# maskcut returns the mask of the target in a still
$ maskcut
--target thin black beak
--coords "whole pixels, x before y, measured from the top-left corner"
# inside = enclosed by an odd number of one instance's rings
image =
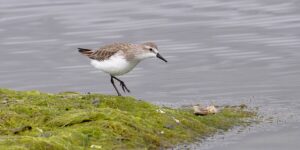
[[[169,62],[164,58],[163,58],[158,52],[156,56],[156,57],[166,62]]]

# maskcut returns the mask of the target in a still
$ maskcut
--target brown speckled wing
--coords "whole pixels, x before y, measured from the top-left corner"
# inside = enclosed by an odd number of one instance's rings
[[[130,50],[130,44],[126,43],[116,43],[108,45],[107,45],[103,47],[102,47],[96,51],[91,55],[90,56],[91,59],[95,59],[101,61],[108,59],[112,56],[119,51],[124,51],[124,52],[128,50],[129,48]]]

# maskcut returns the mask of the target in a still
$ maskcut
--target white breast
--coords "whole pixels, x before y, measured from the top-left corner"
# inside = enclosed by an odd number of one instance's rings
[[[117,76],[125,74],[132,70],[139,62],[140,61],[135,60],[131,61],[127,61],[124,56],[125,55],[118,54],[112,55],[109,59],[101,61],[95,60],[91,60],[91,65],[98,69],[102,70],[102,71],[112,75],[115,76]]]

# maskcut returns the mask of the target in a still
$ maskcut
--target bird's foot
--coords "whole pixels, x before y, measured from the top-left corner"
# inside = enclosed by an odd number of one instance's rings
[[[120,81],[120,86],[121,84],[122,89],[126,94],[126,92],[130,93],[130,90],[128,89],[123,81]]]

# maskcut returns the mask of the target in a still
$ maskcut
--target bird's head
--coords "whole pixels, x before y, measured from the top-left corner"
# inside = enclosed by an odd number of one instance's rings
[[[140,53],[140,57],[143,58],[141,59],[148,58],[156,57],[164,61],[165,62],[167,62],[167,60],[161,56],[158,50],[158,48],[156,44],[152,42],[145,42],[147,43],[143,43],[142,46],[142,50],[143,50],[141,54]]]

